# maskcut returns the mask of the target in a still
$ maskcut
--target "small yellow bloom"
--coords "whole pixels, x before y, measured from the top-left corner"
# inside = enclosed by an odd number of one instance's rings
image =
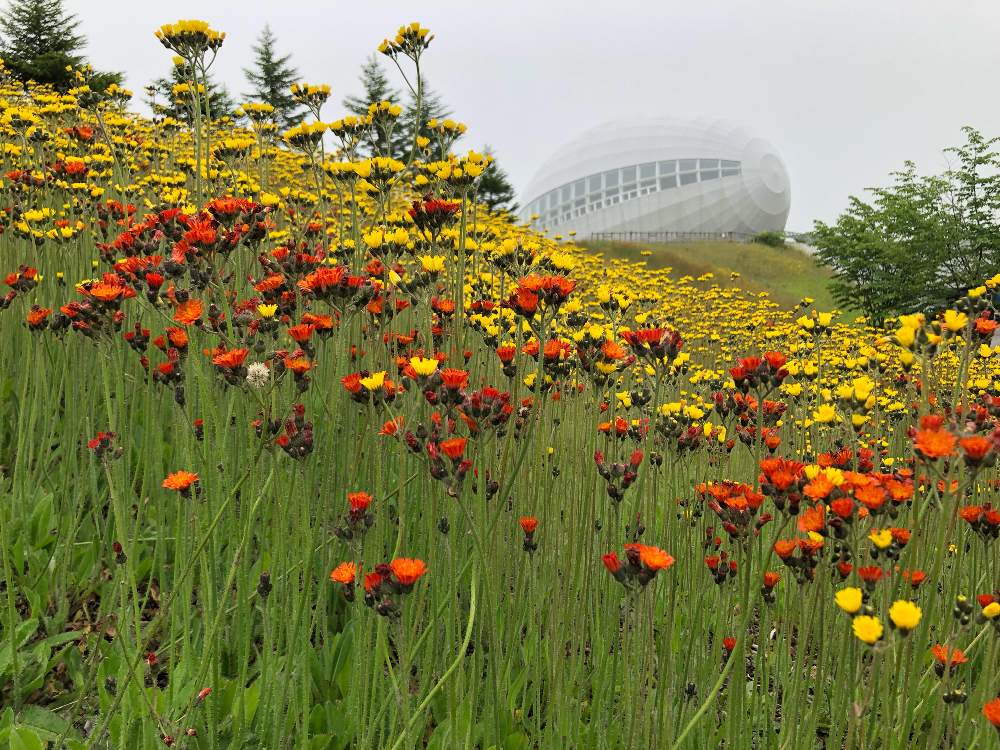
[[[261,304],[257,306],[258,313],[264,318],[272,318],[276,314],[277,308],[277,304]]]
[[[830,423],[836,421],[838,418],[836,410],[834,406],[830,404],[821,404],[817,410],[813,413],[812,417],[815,422],[822,423]]]
[[[964,313],[953,310],[947,310],[944,314],[944,325],[950,332],[957,332],[965,328],[968,321],[968,316]]]
[[[1000,602],[992,602],[982,609],[982,614],[984,618],[992,620],[1000,616]]]
[[[906,633],[917,627],[921,618],[921,610],[919,606],[912,602],[907,600],[897,600],[890,607],[888,612],[890,620],[897,629]]]
[[[410,359],[409,363],[417,375],[426,377],[431,375],[437,370],[439,363],[437,359],[431,358],[414,357]]]
[[[852,629],[856,637],[867,644],[871,645],[877,642],[882,636],[884,629],[882,623],[875,617],[865,615],[861,615],[854,618],[852,622]]]
[[[381,371],[372,374],[367,377],[360,380],[360,384],[369,391],[374,391],[383,387],[386,375],[386,371]]]
[[[849,614],[855,614],[861,609],[863,601],[863,595],[861,589],[856,587],[846,587],[837,591],[835,595],[835,602],[843,611]]]
[[[885,549],[891,545],[893,540],[892,533],[889,529],[883,529],[881,530],[872,530],[868,537],[878,549]]]

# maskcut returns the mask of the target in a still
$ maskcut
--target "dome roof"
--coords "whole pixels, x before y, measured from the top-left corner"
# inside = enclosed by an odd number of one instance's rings
[[[740,222],[748,227],[783,228],[790,205],[790,185],[786,167],[774,147],[764,139],[733,123],[718,118],[694,118],[656,117],[606,123],[588,130],[562,147],[541,166],[522,194],[523,216],[528,217],[532,203],[545,194],[579,180],[610,170],[655,162],[674,165],[660,168],[682,170],[694,160],[700,160],[700,170],[708,163],[709,175],[691,179],[696,184],[678,183],[680,190],[672,191],[670,201],[683,200],[685,196],[698,191],[703,180],[717,177],[718,160],[738,171],[721,172],[730,204],[734,211],[722,211],[729,223],[737,213],[746,219]],[[722,207],[722,203],[715,200],[698,203],[702,212]],[[701,216],[701,226],[710,226],[711,220]]]

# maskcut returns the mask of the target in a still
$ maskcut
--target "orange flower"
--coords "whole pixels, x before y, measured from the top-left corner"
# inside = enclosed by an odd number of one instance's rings
[[[348,502],[353,513],[354,512],[362,512],[367,510],[372,500],[372,496],[365,492],[352,492],[347,495]]]
[[[356,576],[356,566],[354,562],[343,562],[336,567],[330,574],[331,581],[345,585],[351,585],[355,582]]]
[[[526,517],[521,517],[519,520],[519,524],[526,535],[533,534],[537,528],[538,522],[537,518],[531,516]]]
[[[948,647],[941,644],[938,644],[931,648],[931,653],[938,662],[949,665],[955,665],[965,663],[969,660],[961,649],[953,649],[950,655]]]
[[[178,322],[184,325],[191,325],[201,318],[203,310],[203,305],[201,301],[196,299],[190,299],[185,302],[178,305],[175,311],[173,319]]]
[[[966,461],[974,464],[982,462],[983,460],[992,449],[993,445],[992,440],[980,435],[975,435],[960,439],[959,443],[964,453]]]
[[[818,505],[813,507],[807,508],[800,514],[798,521],[798,528],[800,532],[820,532],[825,526],[825,520],[824,511],[822,505]]]
[[[43,327],[48,317],[53,311],[49,308],[41,308],[36,305],[31,308],[26,317],[26,321],[30,329],[37,329]]]
[[[616,553],[613,551],[602,556],[602,562],[611,574],[617,574],[621,568],[621,563]]]
[[[421,577],[427,573],[427,568],[424,562],[418,559],[402,558],[396,558],[390,564],[390,569],[400,584],[404,586],[411,586]]]
[[[453,390],[464,388],[468,385],[468,379],[469,375],[467,371],[451,368],[445,368],[440,371],[442,383],[446,388]]]
[[[925,458],[932,459],[953,455],[957,441],[956,436],[943,429],[924,429],[919,431],[914,439],[914,445],[917,452]]]
[[[647,568],[654,571],[664,570],[672,566],[675,561],[673,557],[664,551],[654,546],[639,545],[639,554],[642,564]]]
[[[249,352],[248,348],[234,349],[215,355],[212,361],[214,365],[224,369],[236,369],[241,367]]]
[[[780,576],[777,572],[771,571],[766,571],[763,576],[763,586],[770,589],[777,585],[780,580]]]
[[[163,480],[162,487],[168,489],[182,492],[186,492],[193,484],[199,480],[199,474],[182,470],[170,474]]]
[[[310,370],[313,366],[311,361],[305,357],[288,357],[283,360],[284,367],[293,374],[301,376]]]
[[[983,715],[1000,731],[1000,698],[996,698],[986,703],[983,707]]]
[[[781,559],[785,559],[791,556],[794,552],[797,546],[797,542],[794,540],[779,540],[774,543],[773,550]]]
[[[463,456],[466,446],[467,438],[451,438],[441,442],[439,446],[442,452],[452,460],[458,460]]]

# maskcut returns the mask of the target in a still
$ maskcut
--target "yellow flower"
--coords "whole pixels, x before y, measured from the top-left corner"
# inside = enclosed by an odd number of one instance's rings
[[[914,343],[916,331],[912,328],[905,326],[903,326],[896,330],[896,339],[899,344],[907,349],[912,347]]]
[[[812,416],[814,421],[820,423],[829,423],[837,420],[838,418],[835,407],[830,404],[821,404],[817,410],[813,412]]]
[[[425,272],[432,273],[438,273],[444,271],[445,257],[443,256],[436,256],[424,255],[419,257],[422,268]]]
[[[257,310],[260,315],[265,318],[270,318],[274,316],[277,310],[277,304],[261,304],[257,306]]]
[[[865,615],[861,615],[854,618],[852,622],[852,629],[856,637],[862,641],[870,645],[874,644],[881,638],[884,628],[880,621],[874,617]]]
[[[944,314],[944,325],[950,332],[957,332],[965,328],[968,321],[968,315],[954,310],[947,310]]]
[[[876,530],[878,529],[870,531],[869,538],[878,549],[885,549],[892,544],[893,539],[891,531],[888,529]]]
[[[921,610],[919,606],[912,602],[907,600],[897,600],[891,606],[888,612],[890,620],[897,629],[906,633],[917,627],[921,618]]]
[[[374,391],[383,387],[386,375],[386,371],[381,371],[372,374],[367,377],[360,380],[360,384],[369,391]]]
[[[1000,616],[1000,602],[992,602],[982,609],[982,614],[984,618],[992,620]]]
[[[412,357],[409,362],[411,366],[417,375],[426,377],[431,375],[437,370],[439,363],[437,359],[433,358]]]
[[[843,611],[849,614],[854,614],[861,609],[863,601],[863,595],[861,589],[856,587],[846,587],[837,591],[835,595],[835,602]]]

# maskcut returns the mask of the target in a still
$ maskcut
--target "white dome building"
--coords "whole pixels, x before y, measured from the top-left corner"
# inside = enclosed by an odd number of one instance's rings
[[[531,221],[533,227],[563,234],[574,230],[580,237],[597,236],[650,239],[697,235],[743,238],[768,230],[783,231],[790,208],[790,184],[784,164],[772,145],[739,127],[719,119],[654,118],[604,124],[587,132],[566,145],[541,167],[523,194],[522,221]]]

